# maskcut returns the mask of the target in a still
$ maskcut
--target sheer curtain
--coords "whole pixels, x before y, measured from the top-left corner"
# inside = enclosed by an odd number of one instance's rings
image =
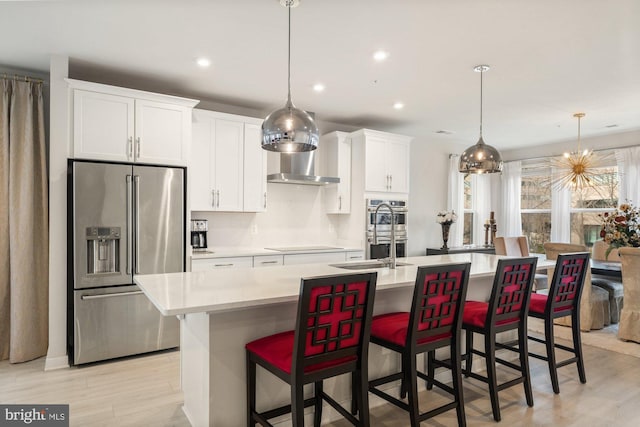
[[[476,214],[474,218],[473,230],[474,240],[475,244],[480,245],[484,243],[484,236],[485,230],[484,225],[486,220],[490,218],[490,213],[492,209],[491,184],[491,176],[487,174],[481,174],[479,175],[473,175],[472,179],[474,206]]]
[[[463,242],[464,214],[464,175],[458,171],[459,155],[450,154],[449,158],[448,198],[447,205],[447,210],[453,210],[458,216],[458,221],[451,227],[449,237],[450,246],[455,247],[462,246]]]
[[[522,236],[521,205],[521,161],[512,161],[504,163],[502,175],[502,186],[501,209],[501,213],[500,217],[503,224],[500,224],[502,229],[498,234],[504,236]]]
[[[5,78],[0,78],[0,191],[0,261],[0,360],[8,359],[13,363],[26,361],[45,355],[48,345],[48,223],[47,178],[43,110],[42,84]]]
[[[570,243],[571,236],[570,233],[570,214],[571,194],[570,190],[564,187],[552,186],[551,191],[551,202],[552,206],[551,215],[551,231],[550,236],[551,242],[562,243]],[[552,175],[555,179],[559,172],[556,168],[552,168]]]
[[[630,202],[636,206],[640,206],[640,147],[633,147],[616,150],[615,153],[620,180],[619,193],[619,203]]]

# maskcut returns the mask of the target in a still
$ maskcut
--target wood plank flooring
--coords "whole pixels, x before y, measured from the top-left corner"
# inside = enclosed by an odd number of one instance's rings
[[[176,350],[83,367],[44,372],[44,359],[13,365],[6,361],[0,362],[0,403],[46,404],[70,403],[70,425],[75,426],[190,426],[181,409],[182,394],[179,388],[179,354]],[[582,426],[595,427],[624,426],[635,427],[640,424],[640,359],[635,357],[585,345],[587,384],[580,384],[574,364],[559,370],[561,395],[554,395],[551,389],[546,363],[531,358],[535,407],[527,408],[521,384],[500,393],[503,426]],[[486,385],[475,380],[464,379],[467,422],[469,426],[498,426],[493,420]],[[407,413],[387,404],[371,409],[373,427],[401,427],[409,425]],[[424,426],[456,426],[455,413],[451,411],[421,424]],[[421,410],[436,405],[446,398],[434,391],[421,393]],[[326,425],[333,427],[347,427],[350,423],[339,421]],[[509,371],[500,369],[500,374],[505,378],[509,377]],[[246,425],[245,420],[238,420],[238,426]]]

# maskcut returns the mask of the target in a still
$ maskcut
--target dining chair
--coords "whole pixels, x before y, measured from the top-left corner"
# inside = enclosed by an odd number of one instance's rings
[[[499,260],[494,278],[492,291],[488,302],[480,301],[467,301],[464,308],[462,328],[466,334],[466,350],[463,356],[465,362],[464,375],[488,383],[493,416],[496,422],[501,420],[498,392],[518,384],[523,383],[527,405],[531,407],[534,405],[529,368],[527,340],[527,316],[537,261],[537,256],[526,258],[504,258]],[[496,356],[496,349],[501,347],[496,338],[497,334],[507,331],[518,331],[517,350],[519,354],[519,365]],[[518,378],[498,384],[497,380],[496,363],[498,363],[519,372]],[[483,356],[486,364],[486,377],[472,371],[473,354]],[[484,351],[474,349],[473,342],[474,333],[484,336]]]
[[[589,268],[585,278],[585,283],[581,298],[580,307],[580,318],[581,322],[580,327],[582,331],[588,331],[594,329],[601,329],[610,324],[611,320],[609,298],[608,292],[596,286],[592,286],[592,276]],[[556,260],[559,254],[575,252],[588,252],[587,247],[583,245],[552,242],[548,242],[543,244],[547,260]],[[556,319],[553,323],[566,326],[571,326],[571,316],[567,316]],[[550,268],[547,273],[548,277],[553,277],[554,268]]]
[[[494,247],[496,255],[502,255],[520,257],[526,257],[530,256],[528,240],[527,236],[521,236],[511,237],[499,236],[494,239]],[[536,273],[534,277],[534,289],[536,292],[540,290],[547,289],[548,285],[548,279],[546,274]]]
[[[371,330],[371,342],[401,354],[401,371],[369,382],[369,391],[395,405],[409,412],[411,427],[418,427],[420,422],[452,409],[456,409],[458,426],[466,426],[461,370],[461,361],[460,340],[462,315],[469,279],[470,263],[418,267],[410,312],[396,312],[379,315],[374,317]],[[434,385],[453,396],[453,401],[422,413],[418,405],[417,383],[418,377],[427,381],[427,389],[431,389]],[[452,386],[445,384],[435,378],[435,350],[449,346],[450,352],[450,362],[438,366],[451,368]],[[407,398],[407,402],[396,398],[379,387],[396,380],[401,380],[401,399]],[[428,361],[427,373],[418,371],[416,364],[417,354],[427,353]]]
[[[314,406],[314,427],[320,427],[324,400],[355,426],[365,427],[370,426],[368,396],[368,349],[377,272],[364,273],[326,276],[301,279],[300,292],[295,329],[258,339],[246,344],[247,396],[247,425],[252,427],[259,423],[263,426],[272,426],[268,420],[291,412],[292,427],[304,427],[304,407]],[[256,411],[256,366],[260,366],[289,384],[291,389],[291,404],[261,412]],[[352,411],[348,411],[323,390],[323,380],[343,374],[351,374],[352,388]],[[304,399],[303,388],[305,384],[314,384],[314,397]],[[354,411],[354,403],[358,410]]]
[[[581,295],[585,286],[585,277],[590,267],[589,262],[589,252],[571,253],[558,255],[554,272],[548,295],[536,294],[532,295],[529,316],[544,320],[544,339],[529,335],[528,339],[544,344],[546,348],[546,356],[531,352],[529,356],[547,361],[554,393],[559,395],[559,386],[557,369],[572,363],[576,363],[581,383],[586,383],[586,379],[581,341],[580,320],[580,311]],[[555,343],[553,327],[555,319],[569,316],[571,320],[573,347],[570,347]],[[572,357],[562,361],[557,361],[555,352],[556,348],[572,353]]]
[[[618,323],[620,318],[620,312],[622,308],[624,293],[622,281],[613,279],[609,277],[600,276],[593,274],[591,284],[607,291],[609,299],[609,304],[610,320],[612,324]],[[608,244],[602,240],[598,240],[594,242],[592,249],[592,260],[615,263],[620,263],[621,259],[619,255],[618,249],[612,249],[607,256]]]

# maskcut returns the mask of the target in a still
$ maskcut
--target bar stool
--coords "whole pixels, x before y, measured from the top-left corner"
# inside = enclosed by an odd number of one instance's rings
[[[529,316],[544,320],[544,339],[531,336],[527,337],[532,340],[546,345],[546,356],[533,353],[528,353],[532,357],[547,361],[554,393],[559,395],[559,388],[557,372],[557,368],[576,362],[581,383],[586,383],[586,379],[581,342],[580,327],[580,301],[585,282],[586,273],[589,268],[589,252],[571,253],[558,255],[551,284],[548,295],[533,294],[531,298]],[[573,348],[558,344],[554,342],[553,325],[555,319],[571,315],[571,325],[573,340]],[[574,357],[560,362],[556,361],[555,348],[558,348],[573,353]]]
[[[410,413],[411,426],[416,427],[423,421],[451,409],[456,409],[459,426],[466,426],[461,373],[460,331],[463,308],[467,290],[470,267],[470,263],[437,266],[418,267],[411,308],[410,312],[391,313],[375,316],[372,323],[371,342],[397,352],[401,355],[402,371],[369,382],[369,391]],[[452,372],[453,386],[447,386],[434,378],[434,366],[429,364],[428,375],[417,371],[416,358],[418,354],[427,352],[432,359],[436,349],[449,346],[452,361],[449,366]],[[427,380],[427,388],[430,389],[434,384],[453,396],[453,401],[424,413],[419,412],[417,389],[417,377]],[[408,403],[398,399],[379,389],[378,386],[401,379],[401,398],[405,397],[408,390]]]
[[[304,427],[304,407],[315,405],[314,427],[319,427],[321,423],[323,400],[327,402],[355,426],[369,426],[368,385],[368,348],[377,272],[327,276],[301,279],[300,293],[295,330],[280,333],[259,339],[246,344],[247,387],[247,426],[255,426],[257,422],[264,426],[273,426],[267,420],[291,412],[293,427]],[[291,404],[260,413],[256,412],[256,368],[258,364],[291,386]],[[359,409],[359,420],[323,391],[323,379],[347,373],[352,373],[352,397]],[[314,383],[314,397],[304,400],[303,385]]]
[[[496,422],[501,420],[498,392],[523,382],[527,405],[533,407],[533,399],[528,360],[527,337],[527,315],[537,263],[537,257],[527,258],[519,258],[499,259],[489,302],[467,301],[464,311],[462,328],[466,333],[466,351],[463,357],[465,362],[464,375],[488,383],[493,415]],[[496,343],[496,333],[518,330],[518,351],[521,365],[496,357],[496,347],[501,348],[502,344]],[[521,376],[498,385],[496,374],[496,362],[518,371]],[[485,357],[487,372],[486,378],[472,371],[473,353]],[[484,335],[484,352],[473,348],[473,333]]]

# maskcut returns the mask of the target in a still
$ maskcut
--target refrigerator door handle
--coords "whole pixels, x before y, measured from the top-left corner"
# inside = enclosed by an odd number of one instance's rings
[[[132,180],[133,179],[132,175],[126,175],[126,244],[126,274],[131,276],[132,272],[132,262],[133,250],[132,246],[133,242],[133,238],[132,233],[133,233],[132,224],[132,207],[133,203],[132,199],[133,195]]]
[[[134,226],[135,234],[135,242],[136,240],[135,249],[134,274],[139,274],[139,268],[140,254],[139,247],[140,229],[139,206],[140,208],[139,199],[140,179],[140,175],[135,175],[134,178],[134,216],[135,222]]]
[[[83,295],[80,297],[82,301],[87,300],[101,299],[114,297],[127,296],[143,294],[143,291],[133,291],[129,292],[125,292],[113,293],[94,295]]]

